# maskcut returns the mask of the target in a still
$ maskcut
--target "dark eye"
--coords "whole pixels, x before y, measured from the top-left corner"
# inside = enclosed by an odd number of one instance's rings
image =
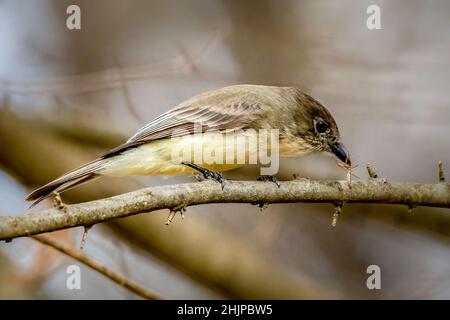
[[[322,120],[318,120],[315,125],[315,127],[318,133],[325,133],[329,128],[328,124]]]

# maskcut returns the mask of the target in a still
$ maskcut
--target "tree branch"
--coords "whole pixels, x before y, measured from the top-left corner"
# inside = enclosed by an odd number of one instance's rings
[[[161,209],[171,209],[195,205],[213,203],[244,203],[259,204],[305,202],[312,203],[363,203],[398,204],[410,207],[424,206],[433,207],[450,208],[450,185],[445,183],[429,184],[390,182],[378,179],[374,179],[367,181],[354,181],[350,189],[346,181],[314,181],[305,179],[283,182],[280,189],[270,183],[247,181],[229,181],[222,192],[220,185],[213,181],[206,180],[202,182],[154,187],[143,189],[109,198],[72,205],[67,205],[62,209],[53,208],[17,217],[0,216],[0,241],[78,226],[89,226],[106,221]]]
[[[31,237],[42,244],[47,245],[64,254],[74,259],[96,271],[100,273],[114,282],[136,294],[145,299],[152,300],[160,300],[165,298],[142,287],[136,283],[107,268],[83,253],[81,251],[66,247],[62,245],[56,241],[48,237],[40,235]]]

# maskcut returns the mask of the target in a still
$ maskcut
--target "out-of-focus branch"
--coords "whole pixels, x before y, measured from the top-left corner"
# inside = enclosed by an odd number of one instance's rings
[[[118,273],[108,269],[104,266],[83,253],[81,251],[66,247],[54,240],[46,236],[38,235],[31,237],[42,244],[47,245],[64,254],[74,259],[96,271],[108,278],[119,285],[127,289],[141,297],[145,299],[152,300],[160,300],[164,298],[161,296],[142,287],[138,284],[133,281],[128,279],[124,277]]]
[[[132,100],[129,87],[127,82],[122,75],[121,69],[120,66],[117,66],[117,76],[120,84],[120,88],[123,95],[124,100],[124,104],[130,114],[136,122],[136,123],[140,124],[141,122],[141,117],[140,117],[138,112],[134,106]],[[118,65],[117,61],[116,64]]]
[[[119,88],[123,85],[123,81],[135,81],[177,74],[189,73],[192,67],[192,63],[191,59],[187,60],[185,53],[181,53],[177,57],[153,64],[128,67],[124,67],[119,70],[115,68],[99,71],[91,73],[66,77],[60,77],[42,80],[31,80],[13,81],[5,79],[0,79],[0,91],[8,92],[16,94],[37,94],[58,95],[65,94],[84,93]],[[228,33],[230,28],[228,24],[224,24],[217,27],[203,45],[199,46],[200,50],[194,53],[192,59],[196,62],[209,54],[225,37]]]

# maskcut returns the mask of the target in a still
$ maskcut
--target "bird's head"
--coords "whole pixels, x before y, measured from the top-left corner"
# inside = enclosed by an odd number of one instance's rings
[[[297,92],[295,100],[297,105],[295,109],[293,123],[290,129],[290,133],[295,136],[304,149],[310,152],[324,152],[335,156],[341,163],[344,167],[349,168],[351,167],[350,155],[344,146],[340,141],[340,134],[336,123],[330,112],[319,102],[310,96],[301,92]]]

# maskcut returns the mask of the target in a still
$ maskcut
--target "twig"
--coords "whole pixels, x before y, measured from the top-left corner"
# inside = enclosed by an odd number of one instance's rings
[[[0,79],[0,91],[18,94],[32,94],[45,95],[86,93],[122,87],[121,80],[117,78],[116,68],[112,68],[104,70],[75,76],[63,77],[56,77],[45,80],[29,80],[15,81],[4,79]],[[133,66],[120,69],[121,78],[127,82],[148,79],[165,76],[189,73],[191,70],[191,65],[186,61],[186,57],[182,56],[177,57],[153,64],[145,65]],[[227,35],[230,29],[227,25],[222,25],[213,31],[210,37],[206,40],[204,45],[200,47],[199,51],[192,55],[193,63],[198,64],[199,60],[208,55],[220,44]]]
[[[82,237],[80,244],[80,250],[83,250],[87,241],[87,238],[89,230],[93,227],[91,226],[84,226],[84,229]]]
[[[63,210],[65,209],[65,205],[62,200],[60,195],[59,192],[55,191],[54,190],[53,195],[54,195],[53,202],[54,207],[59,210]]]
[[[368,163],[366,167],[367,167],[368,174],[370,178],[374,179],[378,178],[378,175],[377,174],[373,169],[369,163]]]
[[[443,165],[442,161],[439,161],[438,164],[438,172],[439,182],[445,182],[445,178],[443,169]]]
[[[371,166],[368,162],[367,167],[368,174],[370,179],[375,179],[379,181],[384,184],[387,184],[387,182],[386,178],[380,177]]]
[[[351,166],[348,170],[347,175],[347,179],[346,177],[347,183],[350,189],[352,186],[352,170]]]
[[[31,237],[35,240],[41,243],[49,246],[89,267],[94,270],[100,273],[111,280],[140,296],[145,299],[154,300],[160,300],[164,298],[159,295],[148,290],[142,287],[136,283],[107,268],[101,264],[79,251],[74,249],[68,248],[62,245],[56,241],[46,236],[41,235],[38,235]]]
[[[338,218],[342,211],[343,204],[344,204],[343,202],[339,202],[334,205],[335,207],[334,213],[333,213],[331,226],[334,227],[338,224],[337,223]]]
[[[65,212],[53,208],[17,217],[0,216],[0,240],[4,240],[78,226],[89,226],[110,220],[162,209],[171,209],[181,205],[188,206],[212,203],[293,203],[297,202],[318,203],[369,203],[425,206],[432,207],[450,208],[450,186],[444,183],[428,184],[394,182],[381,184],[362,181],[354,181],[350,190],[346,181],[314,181],[306,179],[282,182],[281,188],[276,188],[263,182],[251,181],[231,181],[224,190],[218,189],[215,181],[206,180],[202,182],[162,186],[147,188],[109,198],[83,203],[65,206]]]
[[[413,210],[418,206],[414,204],[409,204],[408,207],[408,212],[411,214],[413,214]]]
[[[183,204],[171,209],[170,210],[166,223],[167,227],[172,222],[176,214],[176,213],[180,213],[182,219],[184,219],[185,218],[186,206]]]
[[[133,118],[136,123],[140,124],[142,120],[133,104],[128,85],[126,78],[124,78],[122,74],[122,70],[120,67],[118,62],[116,60],[117,70],[117,76],[123,96],[125,101],[125,105],[130,114]]]

